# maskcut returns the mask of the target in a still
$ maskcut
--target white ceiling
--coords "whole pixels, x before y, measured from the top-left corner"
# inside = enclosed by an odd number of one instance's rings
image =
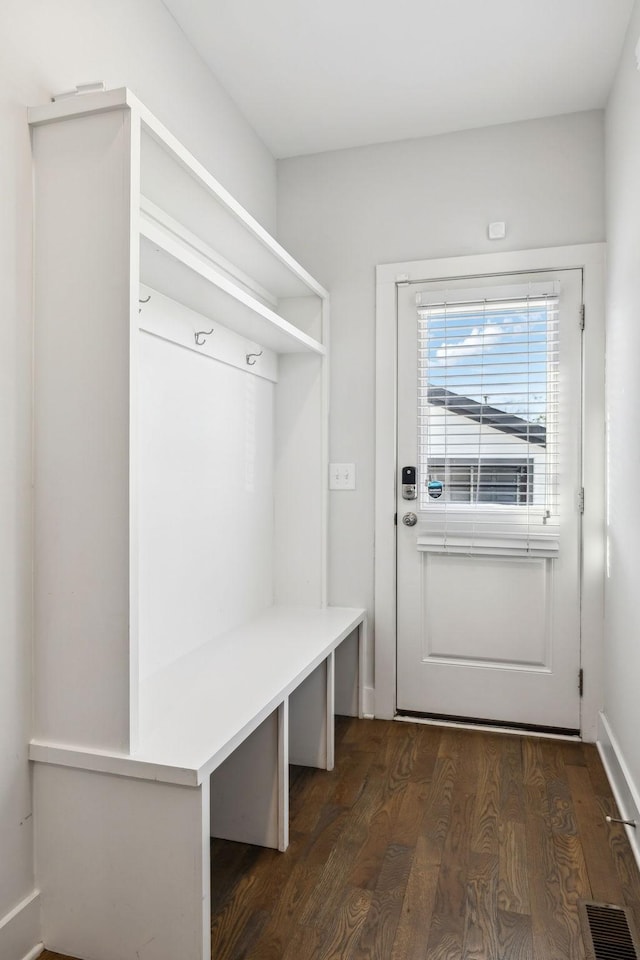
[[[606,101],[634,0],[164,0],[183,30],[273,154],[278,158],[602,107]]]

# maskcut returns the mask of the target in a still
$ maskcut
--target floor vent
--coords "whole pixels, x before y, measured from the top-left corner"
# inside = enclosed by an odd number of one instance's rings
[[[588,960],[640,960],[633,920],[627,908],[609,904],[586,901],[580,901],[579,908],[583,937]]]

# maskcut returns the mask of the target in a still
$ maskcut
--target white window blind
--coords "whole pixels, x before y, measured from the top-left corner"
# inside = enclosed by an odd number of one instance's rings
[[[558,317],[559,289],[557,283],[518,285],[498,291],[453,291],[449,296],[417,294],[418,322],[418,422],[419,510],[426,519],[418,538],[419,549],[497,555],[554,555],[558,548]]]

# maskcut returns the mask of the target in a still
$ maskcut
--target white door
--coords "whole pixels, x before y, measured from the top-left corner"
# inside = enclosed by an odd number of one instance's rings
[[[555,273],[499,276],[405,284],[398,289],[397,707],[399,712],[575,731],[580,728],[581,354],[582,270],[562,270]],[[416,470],[415,500],[411,486],[413,466]]]

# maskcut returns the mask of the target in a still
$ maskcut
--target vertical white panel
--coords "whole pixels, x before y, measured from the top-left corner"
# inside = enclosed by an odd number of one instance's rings
[[[280,358],[279,381],[276,390],[275,498],[275,545],[276,603],[318,606],[322,604],[324,581],[323,558],[324,519],[323,500],[327,479],[323,466],[323,379],[321,358],[304,355],[284,355]]]
[[[173,660],[261,612],[273,602],[273,383],[143,333],[140,337],[140,670],[142,679]]]
[[[326,351],[326,356],[322,362],[321,405],[321,423],[320,440],[321,444],[320,463],[320,475],[324,482],[322,483],[320,509],[321,543],[320,547],[321,565],[320,575],[321,579],[321,603],[325,606],[328,602],[328,573],[329,495],[328,485],[330,400],[331,312],[330,299],[323,299],[322,308],[322,341]]]
[[[289,697],[289,751],[291,763],[323,769],[331,769],[333,762],[333,738],[334,734],[333,719],[333,690],[334,672],[332,655],[315,669],[296,689]]]
[[[279,849],[286,838],[281,828],[280,804],[283,792],[282,780],[283,766],[280,761],[281,732],[283,725],[276,710],[251,734],[232,753],[211,775],[211,836]]]
[[[206,790],[101,774],[36,763],[34,775],[35,799],[36,867],[42,894],[43,938],[48,948],[57,952],[100,960],[176,960],[209,960],[209,912],[208,804]]]
[[[139,368],[138,345],[139,339],[135,322],[130,322],[130,355],[129,378],[130,417],[129,468],[129,546],[130,636],[136,640],[130,644],[129,659],[129,686],[130,694],[129,717],[129,738],[131,751],[136,750],[139,734],[139,601],[139,561],[138,544],[139,522],[139,443],[138,376]],[[131,200],[129,212],[130,250],[129,291],[129,316],[133,321],[138,316],[139,302],[140,251],[139,236],[140,202],[140,150],[141,124],[137,111],[132,111],[129,121],[130,129],[130,182]]]
[[[35,168],[35,616],[35,733],[50,739],[107,748],[129,748],[129,656],[136,637],[130,637],[129,570],[130,117],[118,111],[45,126],[33,131]]]
[[[289,702],[288,698],[278,707],[278,819],[279,823],[278,848],[281,852],[285,851],[289,844]]]
[[[329,772],[334,769],[335,759],[335,655],[332,651],[326,662],[326,691],[325,714],[326,738],[326,768]]]
[[[360,628],[358,628],[338,646],[335,652],[335,712],[340,715],[347,716],[359,716],[359,636]]]

